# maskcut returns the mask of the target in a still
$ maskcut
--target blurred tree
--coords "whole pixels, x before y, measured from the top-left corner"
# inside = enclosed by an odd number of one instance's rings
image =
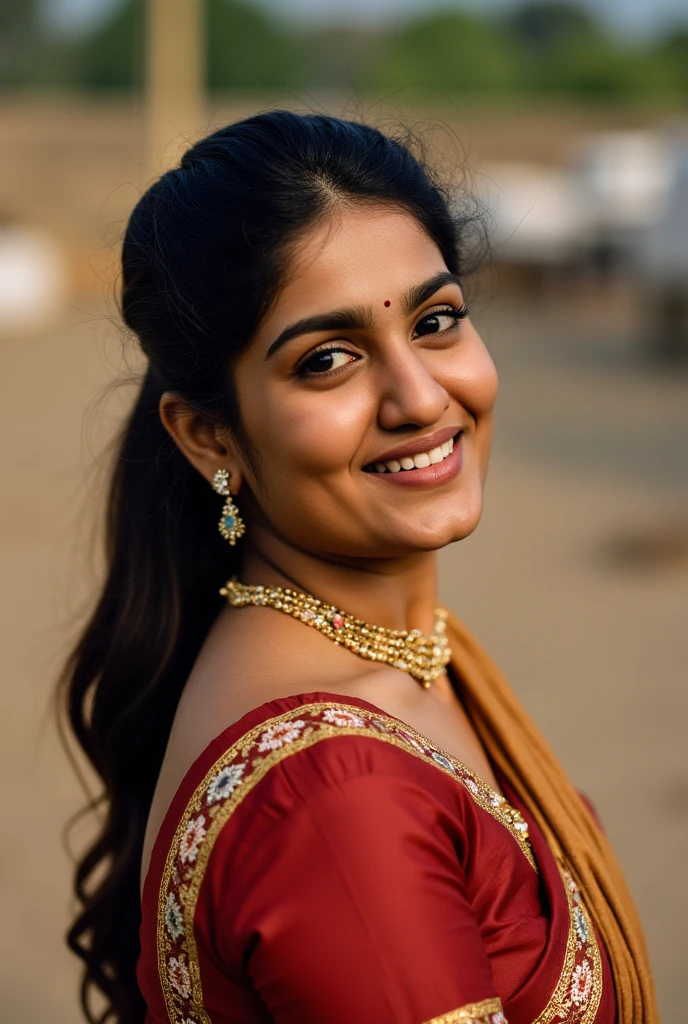
[[[263,12],[238,0],[206,0],[208,86],[213,90],[234,89],[259,89],[305,85],[307,56],[301,38],[289,32]]]
[[[210,89],[260,89],[297,85],[301,80],[305,62],[299,39],[283,30],[264,13],[237,0],[206,0],[206,35],[207,79]],[[101,27],[76,45],[68,77],[74,86],[92,90],[129,90],[142,88],[145,72],[145,0],[126,0]]]
[[[511,36],[535,55],[552,54],[557,51],[566,50],[573,42],[590,41],[599,37],[599,31],[591,16],[579,6],[571,2],[552,0],[530,0],[505,19],[506,26]]]
[[[378,59],[379,52],[385,36],[382,30],[365,26],[326,26],[306,33],[303,39],[304,60],[303,65],[307,73],[305,81],[309,88],[332,89],[347,92],[360,90],[370,79],[370,70]]]
[[[569,56],[568,67],[561,67],[558,74],[553,75],[552,88],[560,94],[574,95],[583,100],[605,99],[645,104],[669,99],[676,94],[676,87],[671,68],[663,59],[658,59],[651,53],[630,47],[619,50],[604,39],[593,46],[575,48]]]
[[[72,72],[72,85],[91,90],[129,90],[143,87],[144,65],[145,0],[126,0],[97,31],[81,41],[74,56]]]
[[[665,65],[650,53],[613,39],[605,33],[593,17],[573,2],[550,0],[530,0],[505,19],[505,27],[524,58],[523,66],[526,70],[521,84],[526,91],[540,95],[577,98],[584,101],[599,100],[642,100],[670,95],[672,91],[672,78]]]
[[[483,18],[462,13],[449,12],[431,15],[412,22],[390,37],[382,47],[369,72],[369,83],[386,88],[401,88],[419,85],[450,92],[474,93],[497,92],[508,90],[518,81],[520,73],[518,56],[513,45],[500,25]]]
[[[29,54],[31,43],[37,32],[37,0],[0,0],[0,86],[16,85],[25,78],[25,66]]]
[[[676,30],[668,35],[657,47],[654,54],[655,59],[661,62],[671,76],[675,89],[684,97],[688,97],[688,27]]]
[[[644,53],[631,50],[620,50],[606,40],[599,40],[589,45],[572,47],[558,62],[551,60],[540,69],[540,80],[537,87],[539,91],[560,96],[570,96],[582,100],[643,101],[667,95],[671,90],[671,82],[664,66]]]
[[[586,102],[604,100],[655,102],[688,95],[688,30],[676,31],[658,44],[635,47],[610,37],[577,0],[527,0],[516,10],[499,18],[458,12],[425,14],[396,28],[372,30],[353,26],[296,31],[260,9],[253,0],[206,0],[207,85],[213,90],[338,89],[404,89],[424,86],[449,94],[567,97]],[[40,25],[41,0],[0,0],[0,88],[65,86],[95,91],[140,89],[144,80],[145,0],[122,0],[103,25],[87,36],[69,40],[49,37]]]
[[[12,89],[23,88],[58,87],[71,80],[71,47],[64,41],[53,38],[45,29],[42,17],[42,0],[0,0],[0,88]]]

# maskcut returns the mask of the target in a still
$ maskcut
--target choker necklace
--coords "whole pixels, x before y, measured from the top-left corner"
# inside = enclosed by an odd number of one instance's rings
[[[408,673],[421,682],[426,689],[441,675],[451,658],[451,651],[445,634],[447,613],[442,607],[435,610],[435,634],[423,635],[419,630],[401,631],[368,624],[331,605],[324,603],[310,594],[277,587],[244,584],[232,578],[220,591],[231,606],[238,607],[249,605],[273,607],[315,628],[337,644],[345,647],[361,657],[374,661],[384,662]]]

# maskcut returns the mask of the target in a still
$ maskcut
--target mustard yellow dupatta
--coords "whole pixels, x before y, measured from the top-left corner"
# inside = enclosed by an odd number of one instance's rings
[[[614,977],[619,1021],[623,1024],[659,1024],[654,986],[641,925],[631,896],[615,856],[606,838],[550,748],[518,702],[497,668],[473,637],[455,617],[450,616],[447,631],[453,653],[452,664],[462,685],[466,709],[487,752],[506,780],[521,797],[545,835],[552,849],[567,860],[585,894],[587,904],[608,952]]]

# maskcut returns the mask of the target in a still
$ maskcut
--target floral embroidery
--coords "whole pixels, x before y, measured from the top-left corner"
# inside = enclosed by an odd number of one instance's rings
[[[258,752],[264,752],[278,749],[285,744],[294,742],[299,736],[302,730],[305,726],[305,722],[301,720],[291,722],[281,722],[269,727],[262,733],[258,747]]]
[[[372,726],[379,731],[385,733],[391,733],[392,730],[387,724],[384,720],[378,720],[368,721],[368,724]],[[403,733],[399,730],[399,734],[407,735]]]
[[[362,728],[365,724],[364,719],[357,715],[350,712],[338,710],[333,708],[328,708],[323,713],[323,719],[327,722],[342,727]]]
[[[420,743],[410,734],[401,730],[397,730],[397,734],[405,739],[414,749],[424,755],[425,751],[421,743]]]
[[[230,765],[218,772],[209,785],[207,795],[207,803],[212,804],[225,799],[238,787],[242,779],[246,765],[242,763],[238,764]]]
[[[185,830],[181,840],[179,857],[182,863],[193,863],[196,859],[198,850],[206,834],[204,815],[200,815],[196,818],[190,820]]]
[[[171,984],[185,1001],[189,999],[191,992],[191,983],[188,969],[184,961],[183,957],[171,957],[168,963],[168,973]]]
[[[589,933],[585,916],[579,906],[575,906],[573,911],[576,931],[579,941],[583,944],[588,943]]]
[[[441,765],[453,773],[454,771],[453,767],[451,763],[448,758],[441,754],[435,751],[432,752],[432,757],[435,762]]]
[[[580,1006],[588,1001],[591,992],[593,981],[590,964],[586,959],[576,966],[573,975],[570,992],[572,1001],[576,1006]]]
[[[159,974],[170,1024],[210,1024],[204,1003],[193,923],[199,891],[217,836],[243,799],[275,765],[288,756],[321,741],[349,734],[354,727],[359,735],[400,748],[464,784],[475,802],[508,830],[533,868],[537,869],[528,840],[527,824],[520,814],[458,760],[434,746],[427,738],[388,716],[349,705],[322,703],[296,707],[246,733],[217,760],[192,796],[169,849],[160,887],[157,939],[160,964],[168,967]],[[504,1024],[500,1006],[475,1017],[475,1024]],[[438,1021],[471,1021],[470,1016],[438,1017]]]
[[[165,913],[165,921],[168,931],[174,940],[180,938],[184,932],[184,922],[182,910],[175,897],[174,893],[170,892],[167,898]]]
[[[478,1003],[470,1004],[426,1022],[426,1024],[508,1024],[507,1020],[503,1013],[501,1001],[497,998],[493,998]]]
[[[597,939],[579,888],[566,865],[560,863],[559,868],[569,906],[570,927],[564,962],[558,983],[544,1011],[533,1024],[594,1024],[602,993],[602,961]]]

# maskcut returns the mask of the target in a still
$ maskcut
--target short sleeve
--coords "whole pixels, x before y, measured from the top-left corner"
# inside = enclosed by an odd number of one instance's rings
[[[313,794],[300,795],[287,815],[272,815],[269,803],[259,810],[268,820],[258,840],[231,858],[232,879],[217,878],[222,863],[215,863],[215,892],[220,902],[216,919],[220,955],[233,973],[241,968],[275,1024],[351,1024],[355,1021],[382,1024],[423,1024],[430,1021],[501,1021],[489,961],[470,907],[461,860],[461,834],[445,809],[435,804],[427,789],[411,777],[372,772],[329,783]]]

